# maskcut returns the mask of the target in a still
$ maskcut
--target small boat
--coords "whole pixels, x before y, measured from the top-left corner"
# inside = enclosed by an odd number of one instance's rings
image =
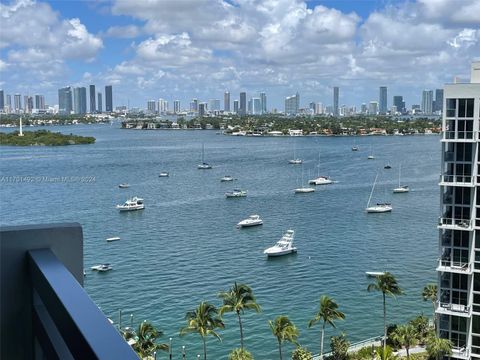
[[[120,240],[120,237],[109,237],[111,238],[107,238],[106,241],[109,242],[116,241]]]
[[[393,193],[405,193],[409,192],[409,186],[407,185],[401,185],[401,165],[400,163],[399,170],[399,174],[398,187],[397,187],[393,189]]]
[[[169,173],[167,172],[161,172],[159,175],[159,177],[169,177]]]
[[[233,191],[225,193],[225,196],[228,198],[242,197],[246,197],[247,195],[247,191],[238,189],[234,189]]]
[[[289,164],[302,164],[303,162],[303,160],[296,158],[298,159],[295,159],[289,160]]]
[[[391,165],[387,164],[384,166],[384,169],[391,169]]]
[[[374,192],[375,187],[378,177],[378,173],[377,173],[368,201],[367,206],[365,210],[368,213],[380,213],[391,212],[393,208],[392,208],[391,204],[386,202],[382,203],[377,203],[376,205],[372,205],[371,207],[370,203],[371,199]]]
[[[264,254],[265,254],[269,257],[281,256],[297,252],[297,248],[293,246],[294,234],[294,230],[288,230],[277,243],[273,246],[264,250]]]
[[[248,227],[261,225],[263,224],[263,220],[258,216],[260,215],[250,215],[247,219],[240,221],[237,225],[238,228],[244,227]]]
[[[106,264],[101,264],[92,266],[91,269],[91,270],[96,271],[107,271],[112,269],[113,267],[108,263],[104,263]]]
[[[352,146],[351,150],[354,151],[358,151],[358,147],[356,146]]]
[[[308,193],[315,192],[315,189],[313,188],[307,187],[303,187],[305,188],[298,188],[294,189],[294,192],[297,193]]]
[[[116,208],[121,212],[126,211],[143,210],[145,207],[142,198],[134,197],[132,199],[128,199],[123,205],[117,205]]]
[[[122,183],[117,186],[120,188],[128,188],[131,186],[127,183]]]
[[[197,166],[198,169],[212,169],[212,166],[204,161],[204,144],[202,144],[202,163]]]
[[[226,182],[233,181],[234,179],[233,177],[229,175],[226,175],[219,180],[222,182]]]
[[[370,160],[374,159],[376,158],[372,155],[370,155],[366,158]]]
[[[376,277],[381,276],[385,274],[384,272],[376,272],[372,271],[369,271],[365,272],[366,276],[369,277]]]
[[[309,180],[309,184],[318,185],[326,185],[331,184],[334,182],[327,176],[320,176],[315,179]]]

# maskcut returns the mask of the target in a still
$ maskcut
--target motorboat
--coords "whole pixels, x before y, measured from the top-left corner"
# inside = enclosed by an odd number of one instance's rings
[[[120,188],[128,188],[131,186],[127,183],[122,183],[117,186]]]
[[[308,181],[309,184],[318,185],[326,185],[331,184],[334,182],[327,176],[320,176],[316,178]]]
[[[391,212],[393,208],[390,203],[386,202],[380,203],[375,204],[377,205],[370,205],[371,200],[374,192],[375,186],[378,178],[378,174],[377,172],[375,179],[367,204],[367,206],[365,210],[367,213],[380,213]]]
[[[169,173],[167,172],[161,172],[159,175],[159,177],[169,177]]]
[[[102,272],[107,271],[113,269],[113,267],[108,263],[104,263],[106,264],[101,264],[92,266],[91,269],[91,270],[96,271],[100,271]]]
[[[106,239],[107,242],[119,241],[121,238],[117,236],[118,237],[111,237]]]
[[[264,250],[264,254],[265,254],[269,257],[281,256],[297,252],[297,248],[293,246],[294,234],[294,230],[287,230],[280,240],[273,246]]]
[[[393,189],[393,193],[405,193],[409,192],[409,186],[407,185],[401,185],[401,163],[399,167],[399,172],[398,187],[397,187]]]
[[[366,276],[369,277],[378,277],[383,275],[386,273],[382,272],[369,271],[365,272]]]
[[[247,191],[238,189],[234,189],[233,191],[225,193],[225,196],[228,198],[242,197],[246,197],[247,195]]]
[[[301,159],[297,159],[299,158],[295,159],[289,160],[289,164],[302,164],[303,162],[303,160]]]
[[[384,169],[391,169],[392,168],[391,165],[387,164],[384,166]]]
[[[298,188],[294,189],[294,192],[297,193],[308,193],[315,192],[315,189],[310,187],[305,187],[303,188]]]
[[[137,197],[132,197],[134,198],[126,200],[123,205],[117,205],[116,208],[121,212],[126,211],[143,210],[145,207],[143,201],[145,201],[141,198]]]
[[[244,227],[248,227],[261,225],[263,224],[263,220],[258,216],[260,215],[250,215],[247,219],[240,221],[237,225],[238,228]]]
[[[233,181],[234,179],[233,177],[229,175],[226,175],[219,180],[222,182],[226,182]]]
[[[371,160],[376,158],[372,155],[368,155],[367,159]]]
[[[352,146],[351,150],[354,151],[358,151],[358,147],[356,146]]]

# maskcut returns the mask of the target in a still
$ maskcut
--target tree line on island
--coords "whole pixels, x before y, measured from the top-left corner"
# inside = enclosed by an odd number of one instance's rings
[[[451,340],[440,338],[436,335],[435,303],[437,298],[437,286],[433,284],[426,285],[422,293],[423,300],[433,302],[433,327],[426,316],[420,315],[404,324],[387,326],[387,297],[395,297],[404,294],[392,273],[386,272],[375,277],[375,281],[368,285],[367,291],[381,292],[383,303],[383,333],[382,346],[373,347],[367,346],[355,352],[349,352],[350,343],[344,333],[330,338],[331,351],[325,359],[338,360],[359,360],[368,359],[391,360],[400,358],[394,354],[394,349],[405,349],[407,359],[439,360],[452,354],[452,345]],[[226,327],[222,317],[228,313],[235,313],[238,322],[240,342],[240,347],[232,350],[228,356],[228,360],[254,360],[253,356],[246,348],[244,342],[244,325],[241,316],[247,311],[261,312],[261,307],[257,302],[252,290],[248,285],[235,283],[231,288],[217,295],[223,302],[220,308],[204,300],[196,308],[186,313],[185,317],[186,325],[180,329],[180,336],[196,334],[201,338],[203,349],[203,359],[207,360],[207,338],[213,337],[221,341],[220,331]],[[168,344],[156,342],[164,333],[145,320],[138,327],[136,331],[131,328],[120,329],[122,335],[131,345],[141,359],[154,359],[156,351],[171,351]],[[287,315],[281,315],[267,322],[278,345],[278,356],[280,360],[286,359],[283,349],[284,342],[295,344],[296,348],[291,355],[291,360],[313,360],[313,353],[298,343],[299,330]],[[326,327],[336,328],[336,321],[345,320],[346,316],[339,308],[339,304],[326,294],[320,297],[318,310],[307,324],[309,329],[320,324],[320,337],[319,358],[324,360],[324,338]],[[410,350],[418,345],[423,345],[425,350],[420,353],[410,354]]]
[[[73,145],[90,144],[94,143],[96,139],[93,137],[88,137],[70,134],[55,133],[45,130],[38,130],[33,132],[28,131],[23,132],[21,136],[18,131],[7,133],[0,132],[0,145],[19,146],[58,146]]]

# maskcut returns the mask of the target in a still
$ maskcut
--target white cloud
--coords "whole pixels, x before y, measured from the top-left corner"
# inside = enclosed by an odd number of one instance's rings
[[[142,33],[141,29],[134,25],[129,25],[125,26],[115,26],[109,27],[105,33],[106,38],[107,37],[124,38],[128,39],[129,38],[135,38],[141,35]]]

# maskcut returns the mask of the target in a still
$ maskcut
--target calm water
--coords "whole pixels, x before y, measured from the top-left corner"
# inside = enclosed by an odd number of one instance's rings
[[[406,295],[388,301],[388,322],[401,322],[421,313],[431,314],[431,304],[422,301],[421,292],[424,285],[436,278],[437,238],[436,221],[439,211],[439,191],[440,145],[438,136],[357,138],[358,152],[351,152],[352,138],[256,138],[220,136],[211,131],[139,131],[92,125],[73,127],[58,127],[54,130],[96,136],[95,145],[48,148],[44,147],[19,148],[1,147],[1,176],[75,177],[63,184],[40,181],[28,183],[1,183],[1,223],[5,225],[58,222],[78,222],[83,226],[85,239],[84,258],[87,274],[84,287],[104,313],[116,321],[119,308],[124,310],[124,324],[133,312],[135,324],[147,318],[164,331],[164,341],[173,336],[173,352],[178,355],[183,344],[190,358],[201,351],[201,340],[195,335],[177,336],[184,323],[184,314],[204,299],[220,306],[217,293],[230,287],[234,281],[245,282],[253,288],[263,313],[244,315],[246,346],[258,360],[277,358],[277,344],[269,329],[267,320],[286,313],[301,330],[300,343],[315,352],[319,350],[319,328],[307,329],[307,322],[315,314],[321,294],[333,296],[346,314],[346,321],[338,323],[338,331],[327,330],[327,337],[344,330],[352,342],[382,333],[381,295],[366,292],[368,281],[364,271],[390,271],[396,276]],[[238,326],[234,314],[226,314],[222,343],[212,339],[208,341],[209,359],[225,359],[232,348],[239,346]],[[297,255],[267,261],[262,253],[265,248],[273,245],[289,227],[296,231]],[[310,178],[317,174],[319,150],[321,174],[329,175],[339,183],[316,189],[315,193],[294,195],[293,189]],[[394,207],[392,214],[366,214],[364,210],[377,170],[380,174],[373,200],[391,200]],[[120,213],[113,207],[134,194],[145,198],[146,209],[140,212]],[[265,220],[262,227],[238,230],[234,225],[254,212]],[[413,189],[407,194],[390,194],[398,181],[398,166],[402,162],[402,181]],[[235,187],[248,190],[248,198],[226,199],[223,194]],[[90,272],[90,265],[111,262],[115,269],[107,273]],[[211,170],[197,170],[203,142],[205,146],[205,159],[215,167]],[[304,166],[288,165],[295,146],[297,155],[305,160]],[[227,173],[239,179],[233,183],[221,183],[220,178]],[[120,242],[106,243],[105,238],[120,235]],[[158,172],[170,171],[170,178],[158,178]],[[118,183],[130,182],[130,189],[118,189]],[[80,182],[77,177],[94,177],[94,182]],[[376,160],[366,160],[371,148]],[[388,161],[392,166],[391,170],[382,169]]]

